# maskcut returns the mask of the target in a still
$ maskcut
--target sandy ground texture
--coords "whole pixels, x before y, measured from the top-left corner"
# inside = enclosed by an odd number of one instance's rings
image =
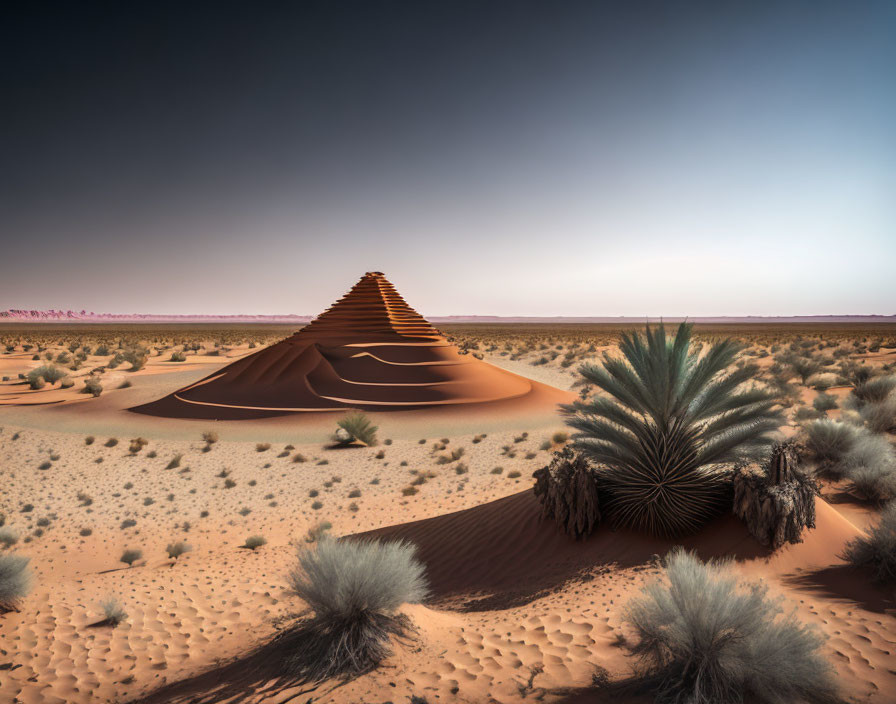
[[[613,679],[631,674],[622,609],[631,596],[658,573],[656,559],[674,544],[603,527],[586,542],[572,542],[540,519],[530,477],[559,445],[551,437],[564,426],[558,414],[497,407],[481,413],[428,414],[409,413],[376,414],[380,445],[337,450],[329,445],[334,416],[220,422],[156,418],[126,412],[126,408],[160,397],[251,351],[242,345],[221,356],[193,355],[180,364],[155,355],[140,372],[106,370],[100,398],[78,393],[80,386],[29,391],[14,379],[38,363],[19,351],[0,358],[9,381],[0,386],[0,468],[5,479],[0,504],[7,528],[19,537],[10,550],[31,557],[35,586],[18,611],[0,616],[0,702],[49,703],[110,702],[395,702],[577,702],[606,700],[593,683],[607,673]],[[303,687],[270,666],[283,641],[271,640],[301,616],[305,605],[287,593],[285,575],[310,529],[327,520],[336,536],[366,533],[416,542],[434,592],[428,603],[404,608],[417,629],[379,670],[347,684]],[[892,594],[873,585],[869,576],[846,567],[839,555],[845,543],[876,521],[876,511],[858,504],[832,484],[818,501],[818,525],[802,543],[768,555],[733,518],[723,518],[684,544],[706,557],[732,556],[743,575],[764,580],[825,636],[824,648],[849,702],[896,703],[896,616]],[[571,389],[575,370],[486,354],[485,360],[560,389]],[[111,596],[119,599],[128,617],[115,628],[102,623],[101,600]],[[185,540],[192,549],[175,560],[166,557],[167,544]],[[129,568],[118,560],[125,549],[140,549],[144,556]],[[240,546],[253,534],[268,541],[255,551]],[[205,430],[217,432],[219,440],[208,446],[200,437]],[[133,452],[131,439],[147,440]],[[460,447],[462,456],[446,461]]]

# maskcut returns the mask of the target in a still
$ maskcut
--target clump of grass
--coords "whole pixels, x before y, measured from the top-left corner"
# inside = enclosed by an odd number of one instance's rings
[[[226,478],[224,484],[225,488],[232,488],[236,486],[236,481],[235,481],[231,478],[227,477],[229,478]]]
[[[266,544],[267,540],[263,536],[255,535],[247,538],[243,546],[244,547],[253,551],[258,548]]]
[[[860,536],[847,543],[843,556],[853,565],[857,567],[866,567],[872,570],[876,579],[883,584],[896,584],[896,503],[891,503],[881,514],[878,524],[871,529],[867,536]]]
[[[14,531],[9,528],[2,528],[0,531],[0,544],[7,548],[17,543],[18,541],[18,535]]]
[[[104,445],[109,448],[117,446],[118,442],[119,442],[117,438],[112,437],[108,439]]]
[[[299,627],[295,650],[290,661],[293,673],[306,682],[319,682],[332,678],[349,678],[372,671],[390,654],[389,641],[391,636],[402,637],[410,625],[406,617],[396,614],[397,610],[403,603],[417,603],[425,599],[428,589],[423,565],[417,560],[415,546],[404,542],[383,543],[376,541],[339,541],[323,538],[314,549],[300,551],[295,565],[288,575],[288,582],[292,591],[309,605],[314,616]]]
[[[337,421],[337,425],[349,436],[347,441],[337,438],[337,442],[348,442],[358,441],[368,446],[373,446],[377,444],[376,434],[378,427],[373,425],[368,417],[362,413],[350,413]]]
[[[120,601],[115,596],[110,596],[103,600],[100,604],[104,617],[100,623],[110,625],[114,627],[118,625],[126,619],[127,615]]]
[[[825,393],[819,393],[813,401],[813,407],[820,412],[824,412],[838,408],[838,402],[835,396]]]
[[[17,610],[22,599],[27,595],[31,588],[32,576],[28,565],[29,561],[28,557],[12,554],[0,555],[0,612]]]
[[[808,451],[820,464],[830,465],[840,462],[846,453],[851,449],[857,438],[857,429],[853,426],[828,419],[820,419],[809,423],[806,427],[806,439],[805,444]]]
[[[95,437],[91,435],[89,435],[85,437],[85,445],[89,446],[93,444],[95,441]]]
[[[213,445],[219,441],[219,436],[217,432],[213,431],[206,431],[202,433],[202,440],[208,445]]]
[[[91,376],[85,379],[83,393],[92,395],[94,397],[98,397],[102,394],[103,388],[99,377]]]
[[[26,377],[32,388],[42,388],[43,384],[41,382],[40,386],[35,386],[35,382],[39,379],[52,385],[62,380],[67,374],[68,370],[51,364],[40,366],[28,372]]]
[[[132,454],[137,454],[147,445],[149,441],[145,438],[141,437],[138,437],[130,440],[129,451]]]
[[[179,351],[174,351],[170,356],[169,361],[174,362],[186,362],[186,356],[183,352]]]
[[[567,442],[569,437],[568,432],[559,431],[554,433],[551,439],[553,443],[557,444],[561,444]]]
[[[327,532],[332,529],[332,524],[328,521],[322,521],[309,528],[304,539],[306,543],[314,543],[321,539]]]
[[[460,459],[465,453],[464,447],[457,447],[448,454],[439,456],[436,461],[436,463],[442,465],[454,462]]]
[[[664,579],[647,585],[642,595],[630,601],[624,616],[637,633],[638,641],[632,648],[647,668],[647,679],[658,700],[694,704],[733,704],[749,700],[758,702],[835,701],[835,686],[830,667],[818,653],[823,640],[812,630],[798,620],[794,612],[784,612],[780,601],[767,597],[767,589],[761,582],[739,583],[728,562],[703,564],[695,555],[676,548],[664,560]]]
[[[192,546],[182,541],[176,541],[178,542],[171,543],[166,546],[166,550],[168,557],[175,560],[183,554],[192,550]]]
[[[318,510],[322,508],[324,504],[320,501],[315,501],[311,503],[311,508],[314,510]]]
[[[264,452],[270,449],[271,445],[270,443],[257,443],[255,447],[256,451],[259,452]]]
[[[306,457],[300,453],[296,453],[291,460],[295,463],[303,463],[307,461]]]
[[[419,490],[416,486],[411,485],[403,488],[401,492],[403,496],[412,496],[417,494]]]

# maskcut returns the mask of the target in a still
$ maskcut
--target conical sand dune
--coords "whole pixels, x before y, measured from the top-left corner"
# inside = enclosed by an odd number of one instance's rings
[[[299,332],[270,347],[242,359],[209,376],[158,401],[131,409],[137,412],[174,417],[235,419],[265,415],[359,408],[378,411],[477,404],[529,397],[538,386],[539,396],[554,404],[566,398],[546,399],[543,386],[459,352],[444,336],[407,304],[381,272],[368,272],[338,301]]]

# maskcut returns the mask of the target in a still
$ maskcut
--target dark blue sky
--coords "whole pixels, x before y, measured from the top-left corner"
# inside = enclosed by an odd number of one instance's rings
[[[58,307],[127,312],[316,313],[369,269],[383,270],[416,308],[427,314],[652,315],[894,313],[896,245],[896,2],[723,3],[332,2],[28,3],[3,11],[0,79],[0,226],[4,232],[0,270],[0,307]]]

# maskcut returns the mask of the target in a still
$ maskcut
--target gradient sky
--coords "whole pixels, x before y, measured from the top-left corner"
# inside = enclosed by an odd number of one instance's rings
[[[896,314],[896,2],[705,3],[491,2],[246,2],[24,2],[4,8],[0,27],[0,307],[160,313],[318,313],[368,270],[382,270],[423,314],[578,315]]]

